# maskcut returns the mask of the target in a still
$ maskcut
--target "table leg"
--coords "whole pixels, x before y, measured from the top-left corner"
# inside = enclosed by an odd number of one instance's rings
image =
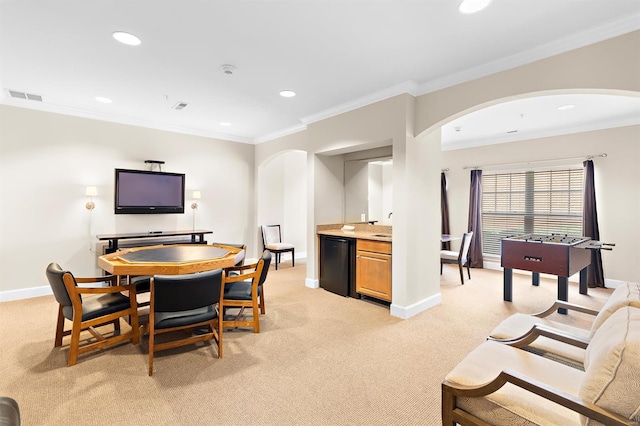
[[[582,294],[587,295],[588,293],[587,279],[588,267],[584,267],[580,272],[579,279],[579,293]]]
[[[535,286],[539,286],[540,278],[540,274],[537,272],[532,272],[532,285]]]
[[[512,300],[512,278],[513,270],[510,268],[503,268],[503,300],[511,302]]]
[[[567,301],[568,301],[568,277],[562,277],[558,276],[558,300]],[[563,308],[559,308],[558,311],[559,314],[567,314],[567,309]]]

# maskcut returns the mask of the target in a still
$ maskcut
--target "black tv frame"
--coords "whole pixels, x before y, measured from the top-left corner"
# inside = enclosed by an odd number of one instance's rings
[[[126,169],[116,168],[115,173],[114,204],[114,214],[182,214],[185,210],[185,174],[168,172]],[[155,190],[162,189],[163,181],[175,179],[174,188],[180,190],[180,204],[173,205],[156,203],[144,204],[123,204],[120,199],[122,198],[124,189],[121,181],[123,174],[130,174],[143,177],[141,179],[151,178],[151,182],[155,185]]]

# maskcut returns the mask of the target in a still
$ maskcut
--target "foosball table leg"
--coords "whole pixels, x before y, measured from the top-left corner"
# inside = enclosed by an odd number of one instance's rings
[[[579,293],[582,294],[586,295],[588,294],[587,275],[588,271],[588,267],[584,267],[580,272],[579,279]]]
[[[540,278],[540,274],[537,272],[532,272],[532,285],[535,286],[539,286]]]
[[[512,268],[503,268],[503,300],[511,302],[512,300],[512,276],[513,272]]]
[[[558,276],[558,300],[564,301],[568,301],[568,277],[564,277]],[[558,308],[558,313],[567,315],[567,309],[563,308]]]

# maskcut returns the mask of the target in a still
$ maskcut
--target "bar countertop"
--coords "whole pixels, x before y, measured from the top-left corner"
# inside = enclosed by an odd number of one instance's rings
[[[350,223],[348,224],[340,224],[318,225],[316,231],[318,235],[325,235],[334,236],[357,239],[375,240],[376,241],[392,242],[392,227],[384,225],[371,225],[367,223]],[[351,226],[355,229],[353,230],[342,230],[344,225]]]

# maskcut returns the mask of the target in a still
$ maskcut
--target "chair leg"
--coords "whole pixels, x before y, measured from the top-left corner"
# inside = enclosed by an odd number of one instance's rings
[[[468,277],[470,281],[471,278],[470,277],[470,267],[468,262],[466,266],[467,266]]]
[[[464,280],[463,267],[461,263],[459,263],[459,271],[461,280],[461,284],[464,285]]]
[[[253,325],[254,333],[260,333],[260,322],[258,305],[258,301],[254,298],[252,307],[253,315],[253,320],[254,324]]]
[[[149,338],[148,342],[149,348],[149,368],[148,375],[152,377],[153,371],[153,367],[154,345],[154,336],[155,334],[153,329],[150,329],[149,334]]]
[[[296,266],[295,265],[295,260],[294,262],[295,256],[295,249],[292,249],[291,254],[292,252],[292,267]]]
[[[73,326],[71,334],[71,339],[69,351],[68,366],[72,366],[77,364],[77,361],[79,349],[80,336],[81,328],[81,320],[74,315]]]
[[[442,275],[443,271],[443,264],[444,263],[440,262],[440,275]]]
[[[58,317],[57,321],[56,332],[55,338],[54,347],[58,347],[62,346],[62,342],[64,334],[64,328],[65,318],[63,314],[63,309],[62,305],[59,305]]]
[[[264,289],[261,285],[260,292],[259,301],[260,299],[259,305],[261,314],[265,315],[265,310],[264,293]]]
[[[275,258],[275,270],[278,270],[278,265],[280,258],[280,253],[276,253]]]

